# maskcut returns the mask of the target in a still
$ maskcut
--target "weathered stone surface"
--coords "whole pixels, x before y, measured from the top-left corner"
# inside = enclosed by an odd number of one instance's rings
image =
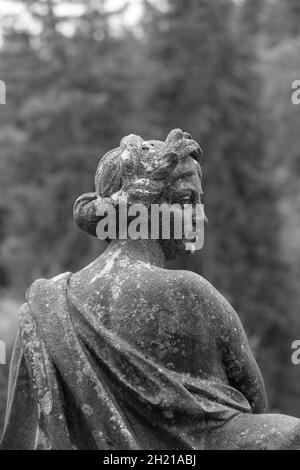
[[[205,279],[191,272],[166,270],[164,266],[166,259],[185,252],[181,241],[155,240],[113,240],[103,255],[77,273],[65,273],[50,280],[37,280],[29,290],[26,302],[19,313],[20,329],[12,364],[8,410],[2,448],[49,449],[284,449],[300,447],[300,420],[283,415],[265,414],[266,399],[262,377],[251,352],[242,326],[235,312],[227,302]],[[96,192],[81,197],[75,204],[75,219],[82,228],[95,235],[97,221],[96,206],[108,198],[117,206],[125,193],[130,202],[138,200],[148,203],[166,201],[171,203],[180,201],[189,193],[192,203],[201,201],[200,147],[186,134],[174,129],[165,142],[145,142],[139,137],[131,135],[122,140],[121,146],[104,157],[96,172]]]

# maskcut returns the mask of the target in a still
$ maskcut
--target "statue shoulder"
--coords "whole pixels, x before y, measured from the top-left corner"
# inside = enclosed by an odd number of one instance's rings
[[[220,317],[227,318],[229,322],[238,318],[235,311],[228,301],[210,282],[200,275],[190,271],[182,270],[176,271],[169,271],[169,278],[171,278],[175,289],[182,295],[196,303],[200,307],[202,311],[205,310],[210,314],[214,315],[216,318],[220,319]]]
[[[38,298],[44,295],[48,295],[53,294],[54,291],[59,288],[64,288],[68,282],[72,273],[66,272],[58,275],[50,279],[40,278],[34,281],[29,287],[26,292],[26,298],[27,302],[32,302],[36,297]]]
[[[164,270],[167,282],[172,282],[176,288],[182,291],[186,291],[194,296],[201,297],[206,297],[210,299],[214,298],[220,301],[222,296],[212,284],[200,275],[191,271],[183,270]]]

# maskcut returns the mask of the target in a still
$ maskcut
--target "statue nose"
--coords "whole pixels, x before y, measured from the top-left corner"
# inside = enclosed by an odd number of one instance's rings
[[[150,149],[150,145],[146,142],[143,142],[142,145],[142,150],[149,150]]]

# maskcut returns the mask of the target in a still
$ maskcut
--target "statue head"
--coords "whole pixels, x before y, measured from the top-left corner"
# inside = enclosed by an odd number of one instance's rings
[[[136,204],[141,204],[149,210],[151,206],[158,205],[179,208],[189,204],[194,207],[201,204],[202,189],[201,182],[202,175],[200,164],[202,153],[200,146],[189,134],[179,129],[174,129],[168,135],[165,141],[150,140],[146,141],[139,136],[131,134],[122,139],[119,147],[107,152],[100,161],[95,176],[95,193],[89,193],[80,197],[74,204],[74,215],[75,221],[79,227],[93,235],[97,235],[97,225],[101,219],[101,209],[111,204],[118,212],[124,204],[128,208]],[[167,258],[171,258],[180,253],[187,250],[183,247],[184,236],[180,239],[174,239],[174,231],[171,231],[170,239],[165,239],[160,232],[158,239],[166,254]],[[149,217],[149,235],[151,224],[151,217]],[[120,235],[117,229],[116,238]]]

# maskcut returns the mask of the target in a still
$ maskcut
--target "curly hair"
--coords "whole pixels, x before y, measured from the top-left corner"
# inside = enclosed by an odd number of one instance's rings
[[[196,161],[200,178],[201,174],[200,159],[202,155],[202,151],[198,143],[187,133],[179,129],[174,129],[168,135],[164,142],[155,140],[145,141],[139,136],[131,134],[122,139],[119,147],[111,150],[103,156],[98,165],[95,176],[95,192],[83,194],[75,201],[73,213],[76,224],[83,230],[92,235],[96,236],[96,228],[100,218],[97,214],[99,207],[103,204],[113,204],[117,209],[121,200],[126,200],[128,204],[142,203],[148,206],[154,203],[159,203],[163,201],[163,196],[166,192],[166,188],[171,186],[177,165],[180,159],[190,156]]]

